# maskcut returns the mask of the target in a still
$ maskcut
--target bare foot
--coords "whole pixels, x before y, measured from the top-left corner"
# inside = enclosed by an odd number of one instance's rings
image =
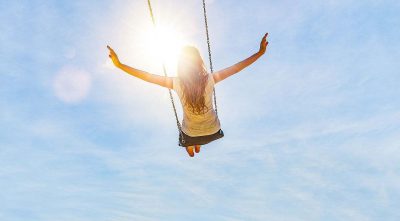
[[[190,157],[194,157],[193,147],[195,146],[189,146],[185,148],[187,149],[186,150]]]
[[[195,145],[195,152],[198,153],[200,152],[200,149],[201,145]]]

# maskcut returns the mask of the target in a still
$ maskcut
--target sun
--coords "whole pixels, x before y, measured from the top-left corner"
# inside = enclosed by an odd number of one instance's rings
[[[171,75],[175,75],[177,63],[181,48],[187,43],[183,36],[182,32],[178,31],[174,26],[165,24],[160,24],[155,27],[149,28],[143,32],[143,39],[144,46],[153,56],[156,62],[160,65],[165,64],[167,70]]]

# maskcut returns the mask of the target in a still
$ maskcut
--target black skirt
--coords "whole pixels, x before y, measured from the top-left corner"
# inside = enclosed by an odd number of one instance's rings
[[[179,134],[179,146],[188,147],[186,146],[201,145],[207,144],[211,142],[221,138],[224,137],[224,134],[222,130],[221,129],[214,134],[202,136],[192,137],[186,134],[182,131],[182,134],[184,138],[184,142],[183,142],[181,134]]]

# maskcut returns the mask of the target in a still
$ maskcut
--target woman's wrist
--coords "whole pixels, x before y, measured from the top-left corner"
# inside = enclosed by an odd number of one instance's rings
[[[117,68],[121,68],[122,64],[122,63],[118,61],[115,65]]]

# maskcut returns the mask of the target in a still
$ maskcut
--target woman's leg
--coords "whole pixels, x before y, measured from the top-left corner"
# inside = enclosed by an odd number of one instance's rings
[[[194,151],[193,150],[194,146],[189,146],[185,148],[187,149],[186,150],[190,157],[193,157],[194,155]]]
[[[200,149],[201,145],[195,145],[195,152],[198,153],[200,152]]]

